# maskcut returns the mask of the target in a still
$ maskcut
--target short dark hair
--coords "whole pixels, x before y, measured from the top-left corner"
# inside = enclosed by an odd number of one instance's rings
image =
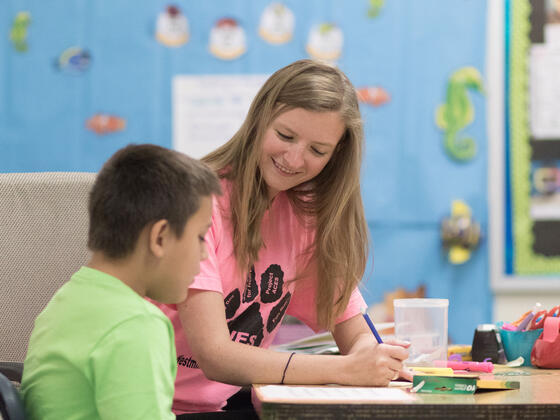
[[[187,220],[198,210],[201,196],[209,196],[222,193],[217,176],[211,169],[203,163],[177,151],[151,144],[129,145],[117,151],[103,166],[96,179],[89,196],[89,229],[88,246],[93,251],[100,251],[110,258],[122,258],[127,256],[134,250],[141,231],[148,225],[162,219],[168,220],[171,229],[177,237],[181,237]]]

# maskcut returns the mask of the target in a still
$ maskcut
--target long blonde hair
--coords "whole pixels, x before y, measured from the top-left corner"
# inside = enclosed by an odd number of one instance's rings
[[[315,221],[316,235],[313,249],[312,268],[316,273],[318,283],[316,304],[317,320],[322,327],[332,329],[336,319],[347,306],[351,293],[361,280],[365,269],[368,251],[368,229],[365,219],[360,190],[360,172],[363,144],[362,122],[355,90],[346,76],[335,67],[311,60],[299,60],[277,71],[267,80],[254,99],[244,123],[231,140],[202,159],[223,177],[232,181],[231,204],[231,217],[235,255],[239,269],[245,272],[258,258],[259,251],[262,247],[261,226],[262,218],[270,202],[265,184],[259,169],[262,139],[265,131],[279,114],[295,108],[318,112],[338,111],[345,125],[345,130],[330,160],[321,172],[303,188],[298,187],[286,191],[297,213]]]

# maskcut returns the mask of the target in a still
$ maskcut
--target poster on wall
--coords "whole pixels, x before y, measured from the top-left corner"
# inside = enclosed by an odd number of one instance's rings
[[[537,0],[509,0],[506,4],[509,9],[510,22],[509,55],[510,59],[507,79],[508,99],[509,159],[510,163],[509,174],[511,189],[511,221],[506,224],[511,242],[508,247],[513,251],[506,255],[506,273],[518,275],[541,275],[550,276],[560,274],[560,173],[560,124],[557,116],[560,111],[560,86],[557,75],[560,70],[560,2]]]
[[[172,86],[173,130],[173,148],[196,158],[200,158],[228,141],[239,128],[243,122],[252,101],[259,89],[267,79],[269,75],[178,75],[173,78]]]

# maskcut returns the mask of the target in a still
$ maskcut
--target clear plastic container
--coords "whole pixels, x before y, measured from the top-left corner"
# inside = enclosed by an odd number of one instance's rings
[[[416,298],[412,299],[394,299],[395,335],[397,339],[410,342],[409,357],[404,363],[408,366],[432,366],[434,360],[447,360],[448,328],[448,311],[449,301],[445,299],[425,299]]]

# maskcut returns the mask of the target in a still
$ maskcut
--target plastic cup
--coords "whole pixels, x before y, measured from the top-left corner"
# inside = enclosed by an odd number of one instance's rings
[[[412,299],[394,299],[395,335],[397,339],[410,342],[409,357],[404,363],[408,366],[432,366],[434,360],[447,360],[448,328],[448,309],[449,303],[447,299],[425,299],[416,298]]]
[[[503,322],[496,323],[497,324],[504,348],[507,360],[510,361],[517,359],[521,355],[524,359],[523,366],[532,366],[531,361],[531,354],[534,343],[539,337],[543,331],[542,328],[534,330],[522,331],[508,331],[501,328]]]

